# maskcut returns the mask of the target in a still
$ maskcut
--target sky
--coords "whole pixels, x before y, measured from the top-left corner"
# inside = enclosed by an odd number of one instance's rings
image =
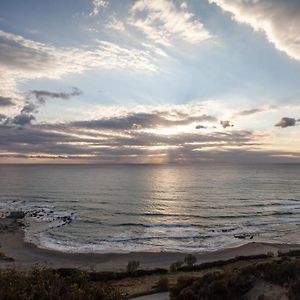
[[[50,0],[0,0],[0,163],[49,163],[150,164],[216,162],[245,163],[300,163],[300,0]]]

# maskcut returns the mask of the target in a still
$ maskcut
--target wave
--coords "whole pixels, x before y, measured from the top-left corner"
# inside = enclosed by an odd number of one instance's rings
[[[262,212],[257,212],[250,214],[248,213],[232,215],[215,215],[207,216],[191,214],[184,214],[162,213],[144,213],[122,212],[117,212],[114,214],[129,216],[151,217],[183,217],[187,218],[206,219],[210,220],[225,219],[234,219],[251,218],[264,217],[280,215],[293,215],[300,214],[300,211],[298,214],[294,211],[271,211],[266,213]]]
[[[147,227],[151,228],[154,227],[173,228],[182,228],[201,227],[206,227],[206,226],[199,224],[162,224],[144,223],[123,223],[119,224],[112,225],[115,227],[132,227],[130,226],[139,227]]]

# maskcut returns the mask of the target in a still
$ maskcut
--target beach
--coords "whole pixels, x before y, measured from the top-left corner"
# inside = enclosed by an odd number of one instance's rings
[[[178,252],[140,252],[118,253],[105,253],[101,254],[89,253],[67,253],[45,249],[41,249],[34,245],[24,241],[24,232],[22,228],[22,219],[5,217],[0,219],[0,242],[1,246],[0,251],[5,257],[11,259],[0,259],[0,268],[8,267],[27,268],[37,265],[42,265],[54,268],[77,268],[85,270],[110,271],[125,271],[128,261],[134,260],[138,260],[142,269],[164,268],[168,269],[171,263],[183,259],[186,253]],[[276,256],[279,252],[286,252],[300,249],[300,245],[294,244],[283,244],[250,242],[238,247],[223,249],[216,251],[194,253],[197,258],[197,264],[222,260],[228,260],[240,256],[252,256],[272,253]]]

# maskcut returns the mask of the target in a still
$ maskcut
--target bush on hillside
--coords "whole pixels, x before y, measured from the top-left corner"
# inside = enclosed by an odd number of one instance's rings
[[[185,256],[184,259],[184,263],[189,267],[193,266],[197,261],[196,255],[195,257],[193,254],[189,254]]]
[[[91,282],[87,272],[77,271],[64,276],[55,270],[44,268],[35,268],[28,271],[20,271],[13,269],[0,270],[0,300],[26,300],[30,299],[45,300],[49,299],[62,300],[97,300],[101,299],[106,300],[119,300],[123,299],[119,292],[109,285],[99,282]]]
[[[138,261],[133,260],[128,262],[126,270],[127,270],[127,273],[131,274],[135,272],[139,268],[140,264],[140,262]]]

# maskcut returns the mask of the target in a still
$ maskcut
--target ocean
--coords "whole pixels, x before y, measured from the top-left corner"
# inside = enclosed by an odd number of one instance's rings
[[[25,240],[43,248],[69,252],[89,252],[170,251],[191,252],[208,251],[235,246],[254,241],[300,243],[300,165],[284,164],[204,164],[192,165],[114,165],[110,166],[96,165],[0,165],[0,213],[4,214],[13,211],[26,211],[25,224]]]

